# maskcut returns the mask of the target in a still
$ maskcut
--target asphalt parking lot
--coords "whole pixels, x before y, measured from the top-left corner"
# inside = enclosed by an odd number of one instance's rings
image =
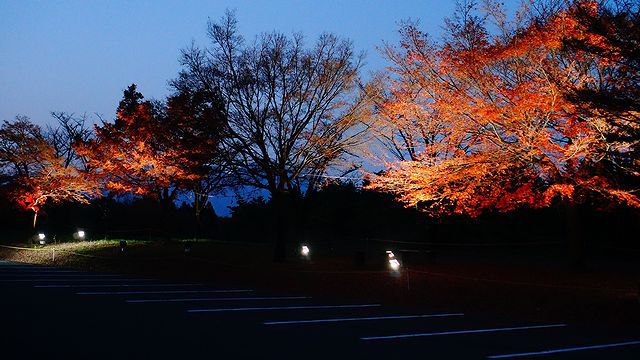
[[[346,358],[513,359],[528,358],[553,359],[640,359],[640,332],[627,329],[619,331],[580,327],[567,323],[534,323],[494,317],[487,314],[466,314],[454,311],[436,312],[388,306],[382,303],[357,303],[313,298],[302,294],[270,293],[243,287],[217,287],[213,284],[187,283],[114,274],[94,273],[0,261],[1,359],[61,358],[112,359],[214,358],[221,356],[236,358]]]

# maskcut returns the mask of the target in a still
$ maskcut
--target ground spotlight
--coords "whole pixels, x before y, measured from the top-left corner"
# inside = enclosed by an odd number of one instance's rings
[[[400,270],[401,265],[399,261],[395,256],[395,255],[392,251],[388,250],[386,252],[388,260],[388,265],[390,269],[393,273],[398,273]]]
[[[309,259],[310,255],[310,249],[308,245],[302,245],[300,249],[300,254],[303,258],[308,259]]]
[[[46,243],[46,235],[43,233],[38,233],[36,237],[37,237],[37,243],[41,245],[45,245]]]
[[[396,259],[390,259],[389,261],[389,265],[390,269],[394,271],[398,271],[400,268],[400,264],[398,260]]]
[[[83,230],[79,230],[73,234],[74,239],[79,240],[84,240],[86,237],[86,232]]]

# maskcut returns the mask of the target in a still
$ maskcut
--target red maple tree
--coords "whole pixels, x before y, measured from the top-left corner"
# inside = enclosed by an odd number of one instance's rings
[[[101,195],[97,185],[88,175],[79,168],[79,164],[69,153],[61,154],[57,152],[54,146],[42,132],[40,127],[32,123],[25,117],[18,117],[14,122],[5,121],[0,128],[0,167],[3,177],[9,177],[9,195],[25,209],[34,212],[33,225],[35,228],[38,215],[46,203],[76,202],[87,204],[91,198]]]
[[[40,169],[35,173],[28,177],[22,177],[18,179],[19,186],[15,191],[16,200],[24,209],[33,211],[34,215],[33,220],[33,227],[35,228],[38,215],[42,207],[47,203],[74,202],[88,204],[90,199],[101,196],[101,192],[96,183],[85,173],[73,165],[69,165],[65,166],[63,158],[55,157],[52,147],[46,147],[43,154],[44,160],[40,165]]]
[[[387,48],[387,54],[394,65],[387,79],[387,92],[380,96],[377,113],[382,123],[381,138],[399,159],[385,162],[386,170],[371,176],[371,188],[395,193],[408,205],[417,205],[433,214],[466,214],[474,217],[487,210],[509,211],[521,207],[544,207],[560,197],[570,202],[597,198],[600,203],[622,203],[640,208],[640,201],[633,191],[616,183],[604,164],[611,155],[626,152],[630,144],[607,135],[617,130],[607,118],[585,108],[569,96],[566,89],[583,87],[598,82],[615,83],[611,69],[617,63],[575,48],[568,52],[566,46],[569,40],[601,47],[608,46],[601,35],[592,32],[575,17],[576,6],[598,12],[598,3],[583,1],[556,12],[542,21],[531,21],[509,29],[498,6],[493,14],[504,31],[492,37],[481,18],[473,15],[472,6],[463,7],[454,20],[448,22],[448,36],[443,43],[435,42],[411,25],[403,27],[400,49]]]
[[[180,137],[175,136],[177,132],[172,126],[186,126],[182,124],[174,124],[166,118],[162,108],[143,100],[142,94],[138,92],[135,85],[131,85],[125,92],[118,108],[116,119],[113,123],[104,122],[95,128],[95,138],[79,147],[80,154],[85,157],[94,177],[104,189],[116,194],[132,194],[156,198],[164,205],[169,205],[174,201],[178,192],[188,184],[197,181],[202,175],[197,169],[198,165],[195,156],[189,156],[198,151],[199,144],[185,141]]]

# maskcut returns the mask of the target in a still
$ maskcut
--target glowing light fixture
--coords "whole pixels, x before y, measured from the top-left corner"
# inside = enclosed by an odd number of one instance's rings
[[[395,255],[392,251],[388,250],[386,252],[388,259],[389,268],[395,273],[399,272],[401,266],[400,261],[396,259]]]
[[[86,233],[82,230],[78,230],[77,233],[78,238],[80,239],[84,239],[86,235]]]
[[[36,242],[41,245],[45,245],[46,243],[46,235],[43,233],[38,233],[36,236],[37,239]]]
[[[308,246],[307,245],[303,245],[301,246],[301,250],[300,252],[302,256],[307,257],[310,255],[310,250]]]
[[[389,267],[394,271],[398,271],[400,268],[400,264],[398,260],[394,258],[389,260]]]

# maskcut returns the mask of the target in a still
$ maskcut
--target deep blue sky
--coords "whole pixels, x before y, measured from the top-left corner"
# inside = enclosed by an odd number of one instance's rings
[[[454,0],[309,0],[305,1],[279,0],[232,1],[228,0],[195,1],[131,0],[81,0],[69,1],[0,0],[0,120],[9,120],[18,114],[27,115],[36,123],[45,124],[51,121],[49,114],[52,110],[76,113],[101,114],[106,121],[112,119],[123,90],[131,83],[135,83],[147,98],[163,98],[167,93],[167,81],[177,75],[179,50],[194,41],[199,45],[207,45],[206,28],[207,18],[218,20],[227,8],[237,10],[240,31],[248,40],[262,32],[277,30],[285,33],[304,32],[310,44],[324,30],[353,40],[356,49],[367,51],[366,71],[382,70],[386,63],[375,49],[385,41],[398,42],[398,22],[409,18],[419,19],[423,30],[438,35],[444,17],[449,16],[454,8]],[[228,200],[219,199],[214,202],[217,212],[225,214]]]
[[[49,111],[98,113],[109,119],[113,118],[122,90],[134,81],[146,97],[162,98],[167,92],[166,82],[177,75],[179,50],[194,40],[198,45],[206,45],[206,25],[208,17],[218,20],[227,8],[236,9],[241,33],[248,39],[262,32],[276,30],[288,33],[300,31],[307,35],[309,43],[325,30],[352,39],[356,48],[367,52],[367,70],[381,69],[385,64],[375,49],[384,41],[397,41],[397,21],[409,18],[420,18],[424,29],[438,32],[444,16],[451,14],[454,1],[418,0],[345,0],[295,1],[291,0],[235,1],[214,0],[206,1],[154,1],[92,0],[60,1],[0,0],[0,119],[11,119],[17,114],[23,114],[42,124],[50,121]]]

